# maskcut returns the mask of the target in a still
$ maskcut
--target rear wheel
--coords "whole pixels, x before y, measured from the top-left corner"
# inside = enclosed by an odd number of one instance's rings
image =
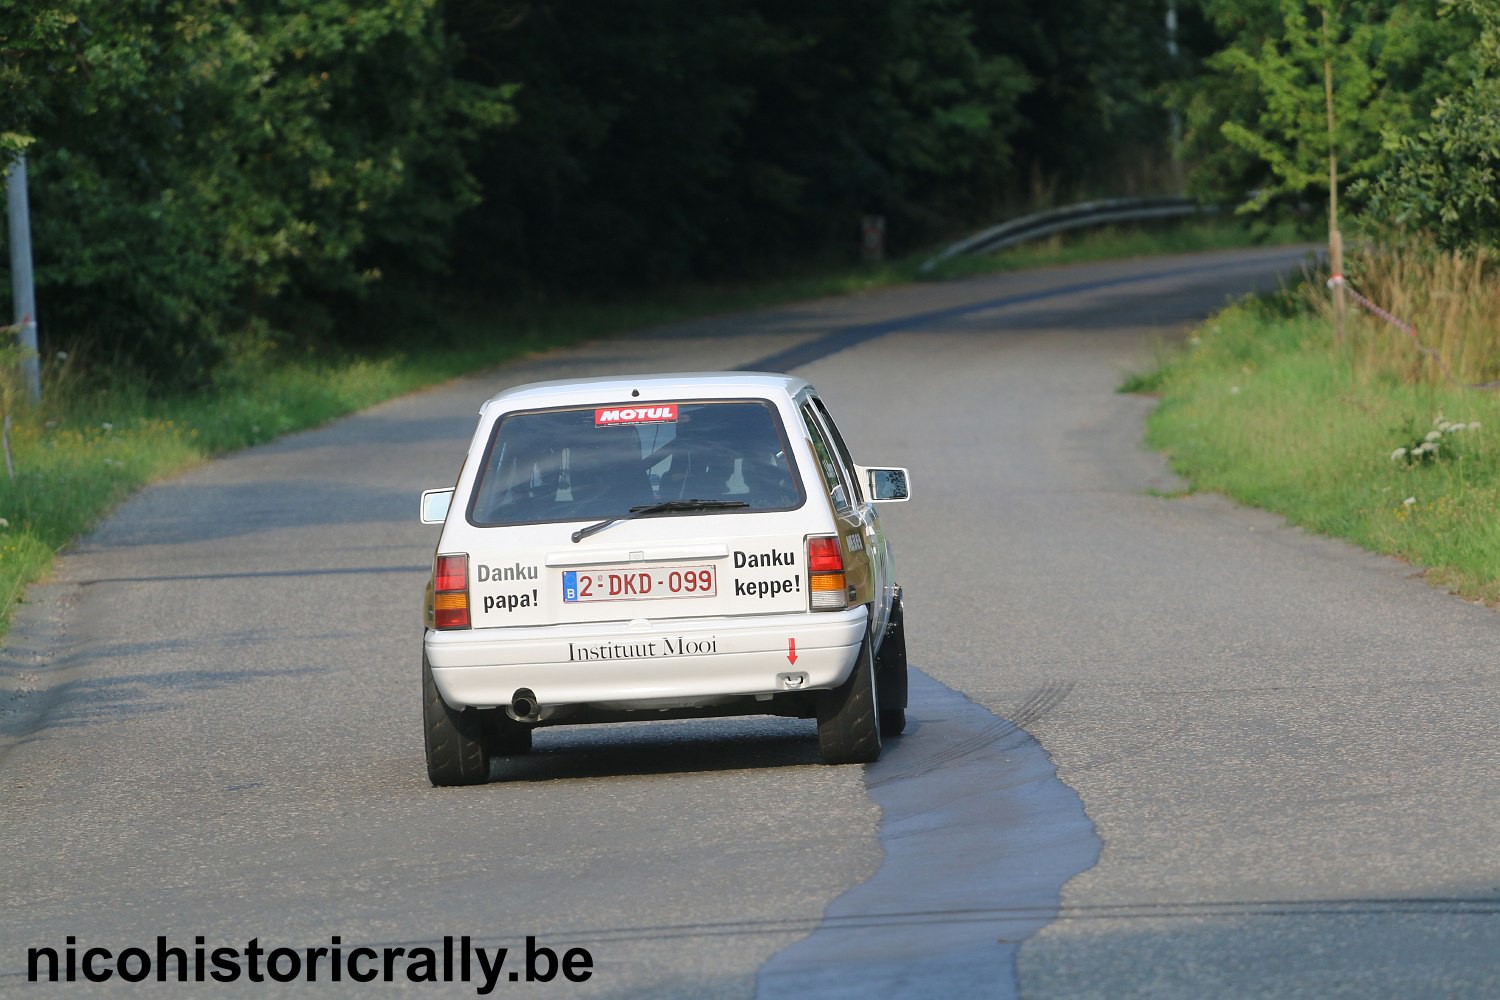
[[[434,786],[449,786],[479,784],[487,781],[489,776],[490,751],[486,743],[483,720],[479,712],[472,708],[462,710],[454,709],[444,701],[433,680],[431,667],[424,652],[422,660],[424,736],[429,779]]]
[[[906,724],[906,713],[904,709],[881,709],[879,715],[879,722],[880,732],[883,739],[889,739],[900,736],[904,731]]]
[[[870,640],[867,635],[860,648],[850,677],[836,689],[822,693],[818,699],[817,712],[820,753],[825,764],[865,763],[878,760],[881,750],[881,742],[875,672]]]
[[[880,696],[879,720],[881,736],[886,739],[898,736],[904,731],[906,723],[906,707],[908,703],[908,673],[906,647],[904,632],[904,609],[899,595],[893,603],[889,622],[876,661],[877,684]]]

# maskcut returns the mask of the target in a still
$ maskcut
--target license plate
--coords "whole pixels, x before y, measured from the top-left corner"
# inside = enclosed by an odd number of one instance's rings
[[[564,571],[562,575],[563,597],[565,603],[578,603],[673,598],[711,597],[717,594],[715,566],[710,565],[694,566],[607,568],[584,571]]]

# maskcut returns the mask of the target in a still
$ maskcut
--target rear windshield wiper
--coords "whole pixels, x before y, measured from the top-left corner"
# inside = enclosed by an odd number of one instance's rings
[[[612,517],[577,530],[571,534],[571,540],[575,543],[617,522],[658,513],[679,511],[742,508],[749,507],[749,502],[733,500],[688,499],[676,499],[649,504],[630,507],[628,513]]]

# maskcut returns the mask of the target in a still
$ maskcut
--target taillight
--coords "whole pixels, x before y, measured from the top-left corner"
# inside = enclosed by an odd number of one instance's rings
[[[832,536],[819,536],[807,538],[807,562],[809,570],[810,610],[844,610],[848,605],[848,601],[843,561],[837,538]]]
[[[434,574],[433,627],[437,629],[457,629],[470,627],[470,617],[468,587],[467,554],[439,555],[436,560]]]

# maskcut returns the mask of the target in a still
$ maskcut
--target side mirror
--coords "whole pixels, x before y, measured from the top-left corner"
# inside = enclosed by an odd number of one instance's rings
[[[421,494],[420,518],[422,524],[441,524],[445,522],[449,511],[454,493],[454,488],[427,490]]]
[[[867,487],[867,494],[873,502],[892,502],[905,501],[910,498],[908,476],[908,471],[903,468],[861,468]]]

